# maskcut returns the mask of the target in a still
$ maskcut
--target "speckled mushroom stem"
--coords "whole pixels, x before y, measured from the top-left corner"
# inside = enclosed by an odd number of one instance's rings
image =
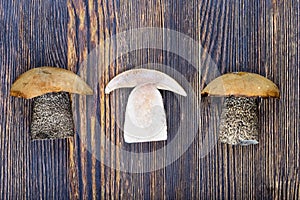
[[[225,97],[224,105],[222,110],[221,119],[219,130],[219,138],[221,142],[234,145],[241,145],[258,144],[258,120],[257,97]]]
[[[71,137],[74,135],[74,126],[71,108],[69,94],[65,92],[60,92],[56,93],[48,93],[34,98],[32,118],[31,126],[31,130],[30,132],[32,140],[51,139],[55,139]]]

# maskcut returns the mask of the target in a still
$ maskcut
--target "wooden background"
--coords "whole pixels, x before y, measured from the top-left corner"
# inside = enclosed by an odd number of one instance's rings
[[[14,1],[0,0],[0,73],[1,77],[0,110],[0,199],[16,198],[21,199],[95,199],[99,198],[108,199],[254,199],[300,199],[300,148],[299,117],[300,29],[300,0],[233,1],[211,0],[152,0],[148,1],[90,0],[18,0]],[[155,26],[169,28],[185,34],[199,42],[205,52],[200,55],[204,61],[209,54],[221,73],[236,71],[246,71],[259,73],[275,82],[279,86],[281,93],[281,100],[261,100],[259,105],[260,127],[259,145],[244,147],[230,146],[218,143],[204,158],[200,156],[199,147],[203,142],[203,135],[207,134],[209,126],[216,128],[217,122],[208,124],[211,105],[209,99],[201,99],[199,134],[188,150],[180,159],[163,169],[143,174],[133,174],[119,171],[105,166],[86,149],[78,135],[73,139],[30,142],[29,131],[32,101],[9,97],[9,90],[16,77],[30,68],[48,65],[67,68],[76,72],[81,62],[85,60],[90,51],[100,42],[114,34],[134,28]],[[149,49],[130,52],[110,65],[97,93],[101,107],[98,113],[106,136],[115,144],[135,152],[152,151],[161,147],[167,143],[141,144],[129,146],[124,143],[122,133],[115,124],[117,110],[127,102],[118,92],[110,96],[104,96],[103,86],[116,74],[132,67],[150,62],[156,62],[175,67],[179,71],[188,79],[197,95],[209,78],[208,69],[203,65],[201,78],[184,59],[171,53],[159,50]],[[173,124],[177,114],[174,110],[174,94],[162,91],[169,124]],[[102,160],[110,149],[101,149]],[[169,132],[176,131],[176,127],[171,126]],[[116,165],[119,155],[109,154],[116,157]],[[103,52],[110,56],[109,52]]]

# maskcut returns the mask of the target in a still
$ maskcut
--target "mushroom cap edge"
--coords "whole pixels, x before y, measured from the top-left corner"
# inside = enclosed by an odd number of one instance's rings
[[[222,75],[218,77],[212,81],[201,91],[201,95],[218,96],[235,96],[256,97],[261,97],[265,98],[269,97],[280,98],[280,93],[278,87],[270,80],[258,74],[245,72],[235,72],[233,73],[229,73]]]
[[[18,77],[14,82],[10,90],[10,95],[12,96],[24,98],[29,99],[48,93],[55,92],[66,92],[75,93],[83,95],[93,95],[93,90],[86,84],[84,80],[77,75],[71,71],[62,68],[43,66],[45,67],[39,67],[31,69],[25,72]]]

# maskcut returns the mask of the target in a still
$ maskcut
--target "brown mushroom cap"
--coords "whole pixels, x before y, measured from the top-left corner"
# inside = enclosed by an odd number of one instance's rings
[[[47,93],[56,92],[60,92],[64,91],[65,92],[76,93],[84,95],[92,95],[93,93],[92,89],[77,75],[71,71],[60,68],[52,67],[38,67],[40,68],[35,68],[28,71],[19,76],[17,80],[13,84],[10,93],[11,96],[22,97],[28,99],[42,95]]]
[[[253,97],[257,96],[264,97],[272,97],[279,98],[280,95],[278,87],[274,83],[268,79],[260,75],[252,73],[244,72],[238,72],[236,73],[229,73],[218,77],[212,81],[203,89],[201,93],[202,95],[219,96],[240,96]]]

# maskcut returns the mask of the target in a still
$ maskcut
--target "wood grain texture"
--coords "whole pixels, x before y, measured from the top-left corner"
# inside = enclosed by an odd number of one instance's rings
[[[195,0],[189,1],[181,0],[141,1],[95,0],[31,1],[27,0],[11,1],[0,0],[0,63],[1,67],[0,120],[0,199],[96,199],[100,198],[105,199],[300,199],[300,133],[299,129],[300,21],[300,2],[296,0],[282,1],[229,1],[213,0],[205,1]],[[153,152],[153,159],[145,162],[153,166],[158,162],[167,163],[167,151],[163,152],[164,159],[154,151],[165,146],[168,142],[136,144],[131,145],[124,143],[122,131],[118,124],[124,119],[122,115],[130,90],[116,91],[111,95],[104,95],[104,88],[110,79],[121,72],[149,62],[167,65],[171,68],[168,72],[176,77],[175,70],[188,80],[196,95],[200,98],[200,90],[219,73],[242,71],[258,73],[277,83],[281,93],[281,100],[265,99],[259,101],[259,122],[260,128],[259,145],[246,147],[236,147],[218,143],[206,154],[201,150],[217,137],[218,122],[219,110],[212,99],[202,98],[200,103],[199,116],[200,127],[196,138],[188,150],[177,160],[163,169],[145,173],[132,173],[114,170],[126,164],[120,154],[106,142],[101,149],[99,138],[103,141],[107,138],[118,147],[133,152]],[[41,141],[31,142],[29,136],[32,101],[9,97],[9,90],[13,81],[22,73],[34,67],[45,66],[58,66],[78,72],[94,48],[115,34],[139,27],[159,27],[170,28],[186,35],[199,42],[202,48],[200,52],[201,66],[200,74],[183,58],[173,53],[156,49],[142,49],[133,51],[123,55],[106,67],[104,75],[98,80],[96,92],[98,107],[94,109],[95,118],[84,115],[88,106],[86,98],[80,99],[82,103],[77,107],[80,112],[74,113],[74,118],[79,122],[76,128],[77,134],[74,139]],[[168,120],[169,133],[172,138],[179,127],[180,114],[173,111],[178,109],[178,102],[174,94],[163,91],[164,104]],[[124,46],[132,48],[135,44],[130,41],[123,40],[111,44],[98,54],[102,59],[109,59]],[[101,125],[101,129],[86,130],[86,125],[96,123],[97,119]],[[173,45],[177,48],[178,43],[170,44],[171,39],[165,38],[164,46]],[[99,71],[101,61],[96,60],[94,64]],[[111,168],[102,163],[111,160]],[[212,65],[217,66],[217,71],[212,71]],[[180,127],[181,131],[189,130],[186,127]],[[127,163],[134,159],[128,156]],[[73,105],[76,99],[72,95]],[[100,155],[99,159],[93,153]],[[192,127],[198,123],[191,123]]]
[[[1,86],[0,107],[1,113],[0,138],[0,199],[37,199],[42,198],[47,199],[52,198],[56,199],[61,196],[68,198],[69,179],[66,175],[68,172],[68,144],[66,140],[30,141],[29,130],[31,117],[32,101],[10,97],[9,94],[10,87],[17,76],[31,68],[41,66],[52,66],[65,67],[67,62],[66,56],[67,40],[67,31],[66,27],[67,21],[67,9],[64,2],[38,1],[0,1],[0,24],[1,28],[0,43]]]

